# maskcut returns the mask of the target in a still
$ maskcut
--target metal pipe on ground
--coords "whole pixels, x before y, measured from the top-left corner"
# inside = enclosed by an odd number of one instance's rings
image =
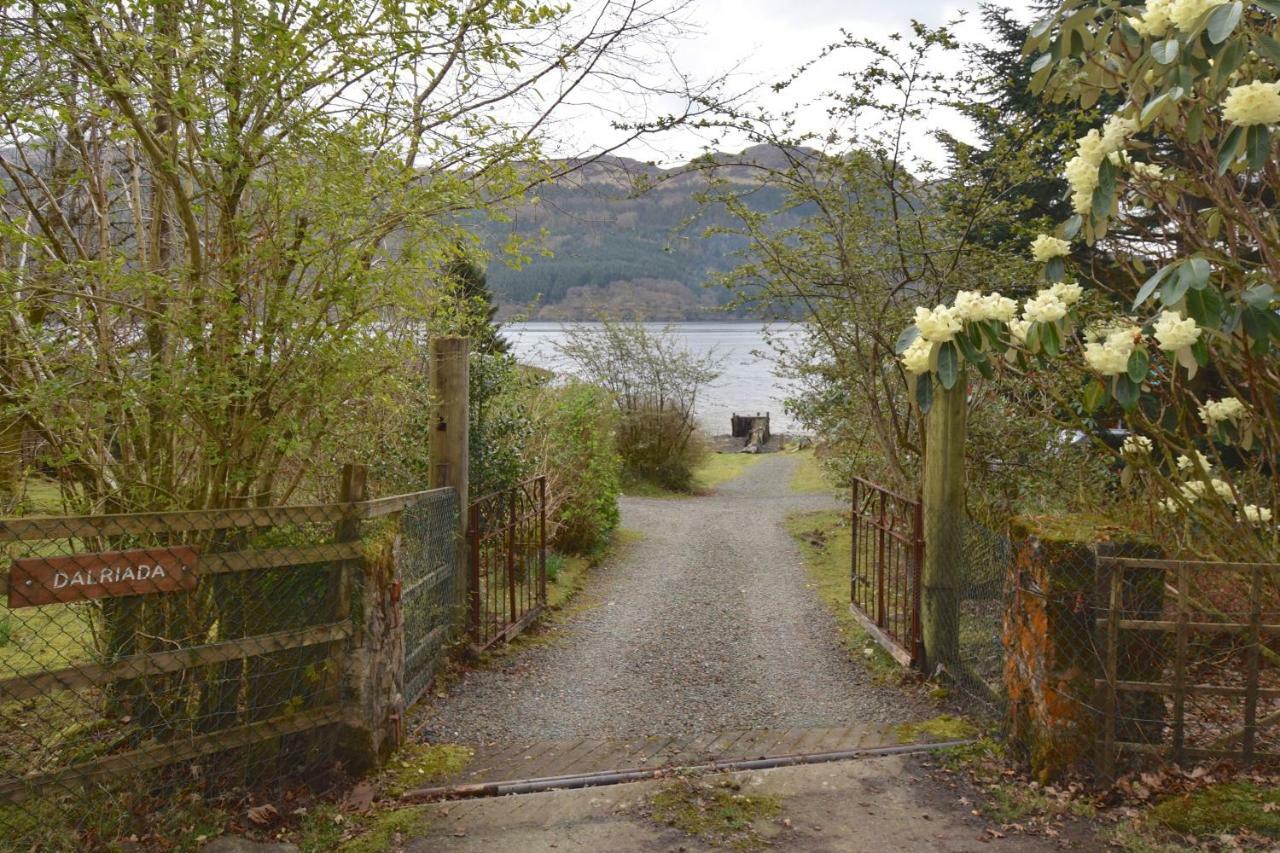
[[[492,797],[562,789],[572,789],[628,783],[689,773],[746,771],[896,755],[924,753],[940,749],[968,745],[974,742],[971,738],[937,743],[793,754],[752,759],[743,759],[678,766],[661,766],[496,782],[422,788],[405,792],[399,799],[406,802],[417,802]]]

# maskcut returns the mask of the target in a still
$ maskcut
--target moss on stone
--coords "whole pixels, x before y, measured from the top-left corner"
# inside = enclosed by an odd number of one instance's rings
[[[1275,839],[1280,839],[1280,789],[1262,788],[1246,782],[1231,782],[1210,786],[1193,793],[1167,799],[1151,809],[1146,818],[1150,823],[1184,835],[1209,836],[1247,831]]]
[[[427,806],[418,806],[398,809],[381,813],[374,817],[367,825],[367,829],[362,835],[343,844],[339,849],[345,853],[377,853],[402,847],[404,843],[414,838],[423,836],[429,829],[431,818],[426,812]]]
[[[668,782],[649,799],[646,811],[650,817],[708,845],[739,850],[751,850],[767,846],[760,834],[758,823],[776,818],[782,809],[777,797],[741,794],[739,783],[729,780],[713,782],[689,778],[676,778]]]
[[[959,716],[945,714],[934,718],[920,721],[903,723],[896,728],[896,736],[901,743],[930,742],[940,742],[971,739],[978,736],[979,730],[971,721]]]
[[[473,758],[474,750],[469,747],[453,744],[408,744],[396,752],[387,763],[378,781],[380,786],[389,796],[397,797],[410,790],[445,780],[463,770]]]

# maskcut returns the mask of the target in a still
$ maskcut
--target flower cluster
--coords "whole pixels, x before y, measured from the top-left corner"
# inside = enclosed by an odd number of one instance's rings
[[[1091,209],[1093,193],[1099,182],[1099,170],[1104,160],[1112,154],[1121,150],[1130,136],[1137,131],[1137,121],[1113,115],[1105,124],[1101,132],[1095,129],[1077,140],[1077,153],[1066,165],[1064,175],[1071,187],[1073,208],[1077,213],[1086,214]]]
[[[1199,415],[1207,426],[1212,427],[1224,421],[1237,421],[1248,417],[1248,411],[1244,403],[1235,397],[1227,397],[1219,400],[1208,400],[1199,407]]]
[[[1086,344],[1084,353],[1086,361],[1092,369],[1105,376],[1122,374],[1127,370],[1129,360],[1141,335],[1140,330],[1135,327],[1126,327],[1111,331],[1102,342],[1097,341]]]
[[[1042,263],[1048,262],[1054,258],[1069,255],[1070,247],[1068,241],[1045,234],[1040,234],[1033,242],[1031,246],[1032,255],[1035,260]]]
[[[929,371],[934,344],[922,336],[917,338],[901,353],[901,361],[905,369],[914,376]]]
[[[1184,32],[1192,30],[1204,14],[1227,0],[1148,0],[1145,6],[1145,12],[1141,17],[1130,20],[1131,25],[1142,35],[1156,38],[1164,36],[1171,25],[1177,29]]]
[[[1131,172],[1134,176],[1151,180],[1157,180],[1164,176],[1162,167],[1156,164],[1141,162],[1131,162],[1128,164]]]
[[[1015,301],[996,292],[984,295],[976,291],[959,291],[955,297],[953,311],[963,322],[978,322],[986,320],[996,320],[1007,323],[1016,313],[1018,305]]]
[[[1054,322],[1066,316],[1069,310],[1068,304],[1048,290],[1041,290],[1024,305],[1023,314],[1024,319],[1033,322]]]
[[[1145,436],[1137,435],[1129,435],[1125,440],[1121,448],[1121,452],[1124,456],[1136,459],[1145,458],[1150,455],[1153,447],[1153,443],[1151,439]]]
[[[1154,324],[1154,335],[1162,350],[1169,351],[1175,351],[1192,345],[1200,339],[1201,331],[1193,318],[1183,318],[1178,311],[1164,310]]]
[[[1254,81],[1247,84],[1231,87],[1223,103],[1223,119],[1237,126],[1266,125],[1280,123],[1280,83],[1269,83],[1261,81]]]
[[[1208,471],[1211,467],[1211,462],[1205,455],[1194,449],[1194,460],[1191,456],[1185,455],[1181,455],[1177,458],[1176,463],[1179,470],[1185,472],[1196,470]]]
[[[1271,508],[1251,504],[1247,504],[1242,507],[1240,514],[1240,520],[1248,523],[1257,524],[1270,522],[1273,516]]]
[[[921,337],[930,342],[941,343],[952,340],[957,332],[961,330],[963,324],[961,318],[953,308],[946,306],[938,306],[932,309],[919,306],[915,309],[914,323]]]

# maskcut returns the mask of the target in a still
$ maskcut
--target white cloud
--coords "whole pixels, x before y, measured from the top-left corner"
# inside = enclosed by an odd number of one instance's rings
[[[956,30],[962,40],[973,41],[984,37],[976,6],[930,0],[902,0],[898,2],[831,0],[696,0],[687,11],[682,37],[664,46],[676,68],[696,79],[711,79],[732,69],[727,88],[733,92],[755,88],[748,100],[775,111],[840,86],[839,72],[856,67],[847,56],[821,65],[805,77],[802,84],[778,95],[767,90],[768,84],[789,74],[796,66],[815,57],[824,46],[841,39],[841,28],[859,37],[882,39],[908,29],[913,18],[933,27],[954,21],[966,10],[966,19]],[[619,114],[642,120],[679,107],[673,99],[623,100],[602,91],[595,93],[593,104],[580,103],[557,125],[559,140],[555,153],[580,152],[616,135],[608,123]],[[716,138],[703,131],[683,129],[658,138],[632,144],[618,153],[671,165],[688,159],[710,144],[723,151],[743,146],[743,139]],[[965,123],[956,116],[939,114],[912,133],[918,155],[937,157],[941,151],[928,132],[940,126],[962,137],[968,135]],[[1015,9],[1024,20],[1031,16],[1028,0],[997,0],[1002,5]],[[959,71],[965,58],[952,53],[941,67],[948,71]],[[815,128],[823,122],[820,109],[805,114]],[[653,57],[655,73],[667,60],[656,52]]]

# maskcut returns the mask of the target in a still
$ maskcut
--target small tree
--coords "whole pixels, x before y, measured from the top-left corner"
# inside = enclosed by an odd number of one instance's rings
[[[608,390],[620,412],[618,447],[626,472],[632,477],[654,481],[667,488],[687,491],[692,485],[693,470],[702,448],[697,440],[696,406],[701,391],[719,376],[719,359],[714,353],[695,355],[681,344],[669,326],[653,332],[640,322],[623,323],[604,318],[597,324],[566,327],[564,340],[556,345],[557,351],[572,363],[581,377]]]

